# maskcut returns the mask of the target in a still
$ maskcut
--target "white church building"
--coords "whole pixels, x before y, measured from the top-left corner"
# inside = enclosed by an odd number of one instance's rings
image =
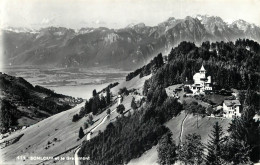
[[[207,76],[206,78],[206,71],[203,65],[202,65],[201,69],[195,74],[194,73],[193,79],[194,83],[190,85],[188,85],[190,89],[193,93],[193,94],[197,94],[204,93],[206,91],[211,91],[212,89],[212,85],[211,76]]]

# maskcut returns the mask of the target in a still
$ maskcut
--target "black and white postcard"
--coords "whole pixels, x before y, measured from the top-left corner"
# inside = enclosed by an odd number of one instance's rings
[[[0,0],[0,160],[0,165],[163,165],[260,165],[260,0]]]

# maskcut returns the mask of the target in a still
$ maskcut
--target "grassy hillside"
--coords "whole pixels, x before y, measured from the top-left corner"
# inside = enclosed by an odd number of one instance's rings
[[[126,87],[128,90],[133,89],[137,89],[138,93],[142,94],[143,86],[145,81],[151,77],[151,75],[146,76],[141,78],[139,78],[139,76],[134,77],[134,78],[129,81],[125,81],[125,80],[123,81],[118,85],[111,89],[111,92],[114,94],[118,94],[116,93],[120,90],[119,89]]]
[[[211,132],[212,128],[212,126],[216,123],[214,122],[219,122],[223,128],[223,129],[225,133],[231,121],[230,119],[219,118],[205,117],[203,118],[199,116],[198,119],[198,129],[197,126],[197,116],[189,115],[188,115],[183,125],[183,129],[182,140],[183,142],[185,140],[185,136],[189,134],[196,133],[200,135],[203,143],[206,143],[208,139],[208,134]],[[182,113],[181,114],[167,122],[165,125],[170,129],[173,135],[173,138],[176,142],[177,145],[179,142],[179,136],[180,136],[182,120],[184,119],[185,115],[186,114]]]
[[[20,163],[22,162],[26,164],[31,164],[32,162],[28,160],[23,161],[19,161],[15,159],[18,155],[23,155],[27,157],[30,156],[53,156],[64,151],[69,148],[78,144],[80,144],[80,141],[77,141],[79,127],[83,125],[84,120],[81,120],[74,124],[71,119],[74,114],[79,112],[80,108],[85,104],[83,102],[75,107],[69,110],[55,115],[41,121],[23,130],[19,130],[12,134],[8,137],[0,141],[0,143],[8,140],[18,136],[21,134],[25,135],[17,142],[2,149],[1,150],[1,159],[2,163],[6,164]],[[58,138],[56,142],[54,142],[54,138]],[[39,161],[32,161],[34,163],[41,162]],[[48,141],[52,142],[48,146]]]
[[[87,117],[83,117],[83,118],[76,122],[72,122],[73,115],[78,114],[80,110],[80,108],[84,106],[84,103],[82,103],[67,111],[62,112],[45,119],[23,130],[19,130],[13,133],[8,137],[4,139],[0,140],[0,144],[4,142],[17,137],[22,134],[24,134],[19,141],[13,144],[3,148],[1,151],[0,163],[9,164],[21,164],[21,163],[25,164],[38,163],[43,162],[39,160],[35,161],[31,161],[27,159],[24,161],[19,161],[15,159],[18,156],[23,155],[27,157],[32,156],[54,156],[63,152],[71,148],[81,144],[88,137],[84,136],[81,140],[77,141],[78,137],[79,128],[84,126],[83,125],[85,121],[86,123]],[[113,111],[108,119],[99,127],[95,130],[91,136],[91,138],[95,137],[100,131],[104,131],[107,125],[111,122],[115,121],[117,116],[119,115],[115,110],[117,106],[117,102],[111,106],[109,108]],[[145,78],[141,79],[137,78],[132,80],[129,84],[123,82],[116,87],[111,89],[111,92],[116,94],[119,89],[127,86],[128,88],[135,87],[142,87],[145,80]],[[100,114],[93,117],[94,124],[88,128],[84,130],[85,134],[93,128],[100,123],[100,122],[106,115],[106,109]],[[124,104],[125,108],[126,116],[131,107],[131,101],[133,97],[139,98],[140,96],[130,94],[130,95],[124,97],[122,104]],[[73,157],[73,150],[67,153],[61,155]],[[63,163],[72,164],[74,161],[61,161],[56,163]],[[54,160],[44,162],[48,164],[52,164]],[[54,139],[58,139],[55,141]]]
[[[1,150],[1,159],[2,163],[6,163],[11,164],[15,163],[15,159],[18,155],[23,155],[27,157],[32,156],[54,156],[80,144],[86,137],[82,138],[81,140],[77,141],[78,137],[79,128],[83,127],[83,123],[87,120],[87,117],[83,117],[83,118],[76,122],[72,122],[72,118],[74,114],[79,113],[81,107],[85,105],[82,103],[69,110],[55,115],[41,121],[29,127],[24,130],[20,130],[12,134],[8,137],[0,141],[0,143],[7,141],[20,135],[20,134],[24,134],[22,138],[17,142],[11,145],[6,147]],[[106,111],[96,116],[93,116],[95,123],[91,126],[88,129],[84,130],[85,134],[99,123],[102,118],[106,115]],[[20,163],[31,164],[32,162],[27,159],[24,161],[20,161],[16,160],[16,162]],[[110,119],[114,119],[116,116],[116,112],[114,117],[112,113]],[[96,130],[92,136],[95,136],[99,130]],[[35,163],[38,163],[42,161],[32,161]],[[111,109],[115,108],[115,104]],[[54,138],[58,138],[55,142]],[[109,124],[109,121],[104,122]],[[73,156],[73,154],[69,156]]]
[[[197,117],[192,115],[188,115],[184,123],[183,128],[182,141],[185,140],[185,136],[192,133],[196,133],[200,135],[203,143],[206,144],[206,143],[208,139],[208,135],[211,131],[212,130],[212,126],[218,121],[221,125],[223,128],[223,130],[227,130],[228,127],[231,120],[227,119],[216,118],[206,117],[202,118],[200,117],[198,118],[198,122],[199,128],[197,128]],[[136,159],[131,160],[128,164],[131,165],[143,165],[147,164],[156,165],[159,164],[156,162],[158,157],[157,149],[155,148],[158,146],[154,146],[154,147],[147,151],[140,157]],[[185,116],[185,113],[181,113],[181,114],[168,121],[165,125],[170,129],[173,135],[173,140],[175,140],[176,144],[178,144],[181,130],[181,125],[183,120]]]
[[[153,147],[149,150],[144,153],[141,157],[134,159],[133,159],[127,164],[130,165],[147,165],[145,164],[153,165],[157,165],[158,163],[157,164],[158,153],[156,148],[158,147],[156,146]]]

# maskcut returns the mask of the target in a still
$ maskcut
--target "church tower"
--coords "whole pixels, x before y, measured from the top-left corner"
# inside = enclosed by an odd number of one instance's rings
[[[200,70],[199,69],[200,74],[200,78],[205,78],[206,76],[206,71],[203,65],[202,66]]]

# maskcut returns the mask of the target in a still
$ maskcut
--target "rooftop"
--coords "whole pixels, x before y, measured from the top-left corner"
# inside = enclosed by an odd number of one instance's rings
[[[203,65],[202,66],[200,70],[201,71],[206,71]]]
[[[224,100],[224,104],[229,107],[232,106],[237,105],[241,105],[240,101],[238,100]]]

